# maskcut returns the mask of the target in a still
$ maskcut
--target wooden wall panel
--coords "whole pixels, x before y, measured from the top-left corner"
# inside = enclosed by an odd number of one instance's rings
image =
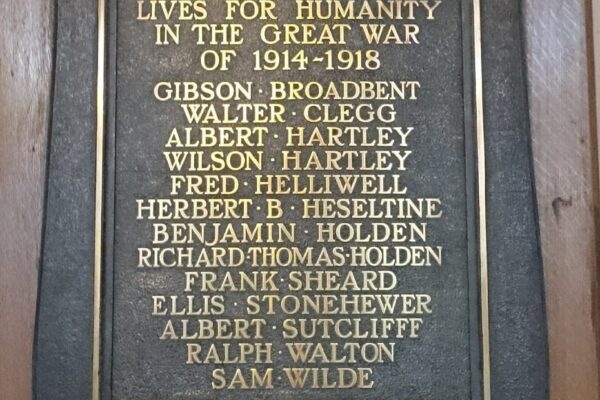
[[[597,159],[595,130],[591,118],[589,72],[586,24],[588,20],[586,0],[526,0],[526,26],[532,137],[546,287],[546,297],[549,331],[551,373],[551,400],[599,400],[597,352],[593,318],[594,313],[593,294],[597,258],[596,249]]]
[[[0,0],[0,397],[4,400],[26,400],[31,398],[31,367],[37,285],[37,263],[39,255],[41,232],[45,160],[47,136],[51,68],[52,2],[35,0]]]
[[[551,377],[551,400],[600,400],[593,319],[594,310],[592,300],[597,264],[594,212],[598,204],[597,184],[591,184],[598,177],[595,134],[590,116],[590,79],[594,65],[589,62],[586,44],[586,0],[525,0],[532,130],[545,272],[550,333]],[[52,17],[51,1],[41,0],[0,0],[0,398],[10,400],[28,400],[31,395],[31,363],[38,261],[40,240],[46,141],[50,84]],[[600,0],[587,0],[595,13],[596,57],[600,56]],[[594,67],[600,77],[600,61]]]

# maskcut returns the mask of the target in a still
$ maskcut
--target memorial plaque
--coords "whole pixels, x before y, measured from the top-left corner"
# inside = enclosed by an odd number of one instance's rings
[[[45,232],[36,343],[35,396],[39,399],[179,399],[458,400],[547,399],[546,329],[531,168],[519,0],[157,0],[57,1],[55,84]]]

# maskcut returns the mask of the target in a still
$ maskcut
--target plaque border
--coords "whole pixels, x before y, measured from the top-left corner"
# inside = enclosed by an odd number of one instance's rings
[[[471,76],[473,85],[474,99],[475,138],[476,216],[479,271],[479,304],[479,330],[482,382],[482,400],[491,400],[491,364],[489,302],[489,280],[487,238],[487,185],[486,180],[485,129],[483,81],[482,24],[481,0],[472,0],[471,8],[472,38],[472,51],[470,59],[473,69]],[[105,178],[104,169],[105,165],[106,117],[106,54],[107,42],[106,19],[107,0],[97,0],[97,54],[96,87],[95,188],[94,227],[93,302],[92,353],[92,400],[101,400],[102,386],[103,312],[104,246],[103,239],[105,226],[104,215]],[[463,54],[467,53],[463,48]],[[465,125],[468,121],[465,117]],[[469,131],[465,128],[465,134]]]
[[[473,36],[474,68],[476,137],[477,177],[477,203],[479,243],[480,283],[480,312],[482,371],[483,377],[483,400],[491,400],[491,375],[489,301],[489,281],[488,272],[487,239],[486,167],[485,144],[485,131],[483,89],[483,67],[481,21],[482,14],[481,9],[481,0],[473,0]]]
[[[105,114],[105,84],[106,64],[105,60],[106,38],[106,18],[105,13],[106,7],[105,0],[98,0],[98,7],[97,48],[98,52],[97,61],[96,106],[96,145],[95,188],[94,240],[94,262],[93,275],[94,279],[93,290],[93,332],[92,355],[92,400],[100,400],[101,386],[101,377],[100,373],[101,365],[101,332],[103,277],[103,224],[104,170]]]

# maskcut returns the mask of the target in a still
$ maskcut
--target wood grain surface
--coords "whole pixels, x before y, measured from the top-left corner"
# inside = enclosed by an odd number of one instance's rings
[[[595,313],[594,298],[597,262],[598,151],[595,125],[593,121],[593,86],[590,82],[594,72],[590,67],[588,55],[589,1],[542,0],[526,0],[526,25],[530,108],[537,195],[538,199],[544,267],[550,350],[551,400],[599,400],[598,364],[594,318]]]
[[[597,125],[593,116],[595,95],[594,68],[600,75],[600,63],[589,58],[595,45],[597,60],[600,53],[600,6],[598,0],[525,0],[531,118],[543,256],[546,282],[550,343],[552,400],[600,400],[599,390],[597,335],[594,317],[600,313],[594,303],[597,287],[597,272],[599,186]],[[0,399],[5,400],[26,400],[31,398],[31,366],[39,252],[42,220],[45,156],[49,110],[53,10],[50,1],[30,0],[2,0],[0,4]],[[586,40],[594,28],[596,40],[593,44]],[[590,26],[592,9],[595,14],[596,25]]]
[[[41,232],[45,161],[48,125],[51,69],[52,2],[35,0],[2,0],[0,4],[0,398],[4,400],[25,400],[31,398],[31,369],[37,285],[37,266],[39,254]]]

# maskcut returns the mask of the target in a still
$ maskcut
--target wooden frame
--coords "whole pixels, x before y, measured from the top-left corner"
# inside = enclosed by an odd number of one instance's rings
[[[577,2],[566,2],[562,0],[527,0],[525,4],[531,126],[546,292],[550,353],[551,400],[595,400],[600,398],[595,317],[597,310],[595,299],[598,259],[599,223],[598,146],[596,121],[592,23],[592,6],[597,14],[599,6],[596,0],[581,0]],[[600,45],[600,36],[596,37],[595,46]]]
[[[50,111],[54,8],[52,1],[20,0],[0,2],[0,350],[0,398],[14,400],[25,400],[31,398],[32,371],[32,356],[38,275],[38,260],[40,252],[47,141]]]

